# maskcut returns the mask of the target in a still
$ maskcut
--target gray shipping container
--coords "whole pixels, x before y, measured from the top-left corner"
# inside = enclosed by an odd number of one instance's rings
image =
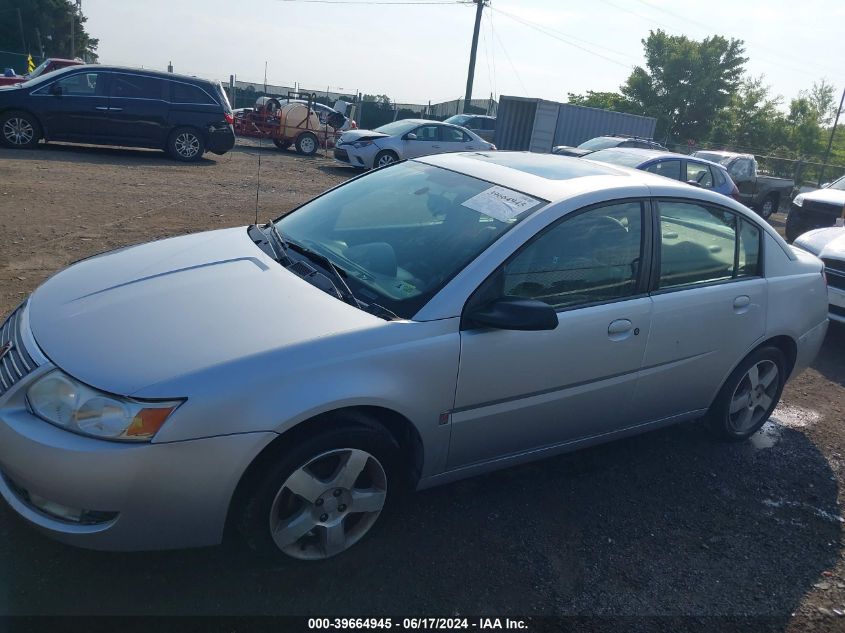
[[[652,139],[656,124],[655,118],[616,112],[531,98],[502,96],[499,103],[494,144],[501,150],[516,150],[549,153],[554,146],[561,145],[575,146],[594,137],[612,134],[621,134]]]

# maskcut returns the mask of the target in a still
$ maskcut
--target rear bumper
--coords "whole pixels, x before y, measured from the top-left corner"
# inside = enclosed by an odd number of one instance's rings
[[[235,134],[232,125],[227,124],[225,127],[210,127],[207,136],[207,150],[216,154],[224,154],[232,149],[235,144]]]

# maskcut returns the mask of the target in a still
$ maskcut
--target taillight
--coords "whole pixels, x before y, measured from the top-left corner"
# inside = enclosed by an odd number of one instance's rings
[[[497,147],[493,144],[491,144],[490,150],[494,150],[493,151],[497,150]]]
[[[741,201],[740,198],[740,193],[736,184],[734,184],[730,193],[730,196],[737,201]]]
[[[232,125],[234,122],[234,115],[231,113],[225,113],[225,119],[228,124]]]
[[[356,121],[354,120],[350,120],[350,129],[358,129],[358,126]]]

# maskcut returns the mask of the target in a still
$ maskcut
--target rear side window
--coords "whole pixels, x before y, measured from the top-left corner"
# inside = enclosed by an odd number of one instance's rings
[[[738,255],[737,276],[742,277],[760,275],[760,249],[761,233],[760,228],[748,220],[741,217],[738,250]]]
[[[118,73],[112,73],[111,78],[110,96],[120,98],[154,99],[159,100],[167,98],[165,81],[158,78]]]
[[[216,103],[206,92],[197,86],[180,82],[170,82],[171,86],[173,103],[192,104],[208,104],[212,105]]]
[[[659,283],[659,289],[729,280],[735,276],[736,266],[737,226],[738,219],[735,214],[719,209],[709,208],[693,202],[661,201],[659,207],[661,237]]]
[[[722,169],[711,166],[710,168],[714,178],[715,184],[718,187],[725,185],[727,181],[726,173],[722,171]]]
[[[676,180],[680,180],[680,160],[672,160],[660,161],[648,166],[645,170],[649,172]]]

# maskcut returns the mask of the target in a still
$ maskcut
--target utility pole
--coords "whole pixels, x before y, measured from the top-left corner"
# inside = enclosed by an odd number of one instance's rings
[[[463,111],[467,112],[471,102],[475,69],[477,49],[483,8],[486,0],[475,0],[477,6],[476,11],[476,15],[470,56],[465,98]]]
[[[77,16],[81,16],[82,13],[81,0],[75,0],[75,7],[71,15],[70,36],[71,41],[70,44],[70,58],[73,59],[76,57],[75,52],[75,29]]]
[[[821,187],[825,170],[827,165],[839,118],[843,108],[843,104],[845,104],[845,89],[843,89],[843,93],[840,102],[832,128],[827,148],[825,154],[822,167],[820,171],[818,186]]]

